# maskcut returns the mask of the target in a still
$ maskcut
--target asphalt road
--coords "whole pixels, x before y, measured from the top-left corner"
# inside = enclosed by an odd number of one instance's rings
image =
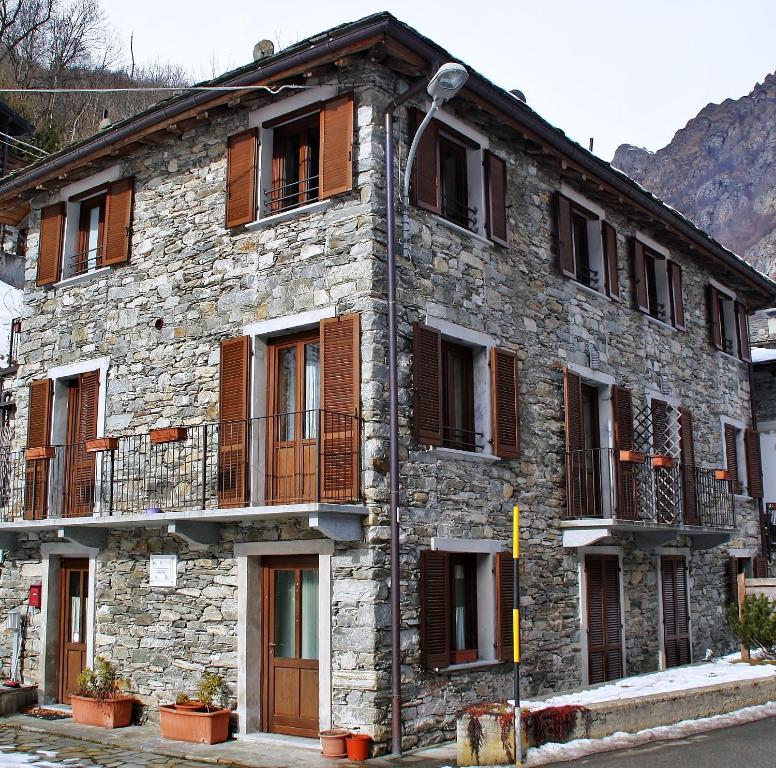
[[[751,723],[692,735],[682,739],[658,742],[627,750],[620,750],[587,757],[570,762],[553,764],[545,768],[565,768],[581,766],[588,768],[610,768],[622,766],[629,768],[776,768],[776,718],[768,718]]]

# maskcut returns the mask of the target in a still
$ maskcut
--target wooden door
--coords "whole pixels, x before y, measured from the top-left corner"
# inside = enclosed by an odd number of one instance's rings
[[[76,694],[78,677],[86,665],[86,607],[88,596],[88,560],[62,560],[60,575],[61,585],[59,662],[58,673],[58,702],[69,703],[71,694]]]
[[[687,588],[687,569],[686,558],[679,556],[661,556],[661,583],[663,614],[665,662],[667,667],[674,667],[691,663],[691,653],[689,627],[689,612]]]
[[[317,737],[319,728],[318,591],[318,556],[299,557],[272,557],[262,560],[262,699],[262,729],[270,732],[309,737]]]
[[[67,419],[66,445],[64,449],[65,474],[64,491],[64,516],[69,517],[89,515],[93,513],[96,500],[96,461],[95,454],[87,452],[85,448],[86,441],[95,438],[97,433],[97,422],[99,373],[95,371],[82,374],[68,384]]]
[[[620,678],[623,674],[619,560],[616,555],[589,555],[585,557],[588,642],[589,684],[594,684]]]

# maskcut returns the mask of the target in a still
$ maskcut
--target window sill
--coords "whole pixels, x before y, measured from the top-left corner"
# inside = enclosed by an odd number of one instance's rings
[[[330,206],[332,202],[331,198],[327,198],[312,203],[285,211],[260,218],[255,221],[245,225],[245,229],[250,231],[272,226],[300,215],[315,213],[324,211]]]
[[[737,363],[741,363],[747,365],[748,365],[747,361],[743,360],[736,355],[725,351],[720,349],[714,350],[721,356],[723,356]]]
[[[647,320],[659,326],[672,332],[680,331],[680,329],[666,322],[647,313],[642,311],[642,313]]]
[[[430,215],[432,219],[458,233],[469,237],[483,244],[490,246],[495,245],[492,241],[480,234],[472,231],[452,222],[437,214],[431,213]]]
[[[605,293],[583,283],[577,280],[573,279],[573,281],[577,288],[583,292],[604,302],[611,302],[616,300]]]
[[[105,266],[83,274],[63,279],[58,282],[51,285],[53,290],[65,288],[90,282],[108,274],[111,270],[111,266]]]
[[[432,447],[428,452],[430,456],[445,459],[460,459],[483,463],[493,463],[501,459],[495,455],[444,447]]]
[[[479,660],[472,662],[450,665],[446,667],[436,669],[437,672],[442,673],[473,671],[479,670],[501,665],[507,662],[496,659],[490,659],[488,660]]]

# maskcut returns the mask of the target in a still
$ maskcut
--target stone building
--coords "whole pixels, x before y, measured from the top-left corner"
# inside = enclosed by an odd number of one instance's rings
[[[0,182],[0,204],[28,228],[24,311],[14,387],[19,414],[14,446],[4,454],[1,601],[3,611],[24,609],[30,584],[42,583],[43,604],[28,622],[23,674],[39,684],[41,701],[67,701],[78,671],[98,654],[109,657],[153,718],[156,704],[193,685],[203,668],[224,676],[239,731],[309,736],[330,725],[359,726],[387,748],[390,701],[385,111],[399,94],[420,83],[396,114],[396,165],[401,166],[418,119],[431,105],[422,85],[449,53],[387,14],[377,14],[267,56],[212,82],[244,90],[186,92]],[[540,694],[682,663],[732,644],[724,621],[730,569],[762,568],[759,457],[750,408],[746,313],[774,301],[776,285],[621,174],[577,145],[516,98],[472,70],[463,91],[439,111],[420,144],[413,187],[410,256],[399,263],[400,460],[402,717],[405,748],[450,738],[456,712],[471,701],[507,697],[511,678],[510,546],[512,505],[521,506],[524,577],[522,640],[525,693]]]

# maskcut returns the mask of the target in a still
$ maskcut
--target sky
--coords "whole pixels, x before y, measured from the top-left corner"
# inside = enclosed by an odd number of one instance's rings
[[[278,4],[245,0],[101,0],[109,19],[127,45],[133,32],[135,60],[180,63],[199,80],[250,62],[254,43],[266,37],[282,48],[336,25],[387,9],[503,88],[523,90],[530,106],[585,147],[593,137],[595,154],[609,161],[619,143],[630,143],[653,151],[660,148],[708,103],[743,96],[776,69],[776,0],[591,0],[497,1],[424,0],[337,2],[306,0]]]

